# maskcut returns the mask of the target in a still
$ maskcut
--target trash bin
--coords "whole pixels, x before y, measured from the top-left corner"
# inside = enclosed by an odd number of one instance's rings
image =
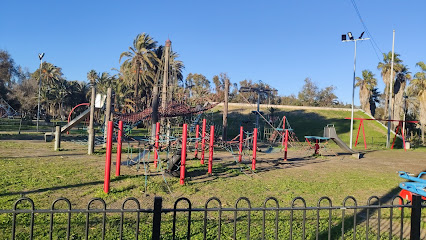
[[[405,147],[406,149],[410,149],[411,145],[410,142],[405,142]]]
[[[53,140],[53,136],[54,138],[53,133],[45,133],[45,142],[52,142]]]

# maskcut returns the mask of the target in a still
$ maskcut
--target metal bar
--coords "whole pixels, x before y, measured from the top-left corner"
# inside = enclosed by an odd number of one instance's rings
[[[152,235],[152,239],[155,240],[160,240],[161,221],[162,205],[162,198],[160,197],[155,197],[154,200],[153,222]]]
[[[421,224],[421,217],[422,199],[420,195],[414,194],[412,196],[412,205],[413,207],[411,211],[411,216],[410,235],[410,240],[420,240]]]

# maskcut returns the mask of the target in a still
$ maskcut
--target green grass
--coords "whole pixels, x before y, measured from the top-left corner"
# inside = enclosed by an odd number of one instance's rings
[[[207,176],[207,166],[200,164],[199,160],[191,159],[187,161],[187,179],[182,187],[178,178],[164,177],[153,168],[151,153],[149,167],[150,175],[145,176],[143,165],[139,171],[122,165],[122,174],[119,178],[114,176],[115,165],[112,166],[110,194],[103,193],[103,185],[105,150],[98,147],[94,156],[86,156],[87,147],[63,141],[62,151],[57,152],[53,151],[53,143],[43,143],[43,135],[32,132],[25,132],[19,135],[12,129],[0,134],[0,202],[0,209],[11,209],[15,201],[22,196],[27,196],[34,200],[36,209],[48,209],[57,197],[66,197],[71,199],[73,209],[85,209],[89,200],[96,197],[106,200],[108,208],[119,208],[126,197],[136,197],[141,203],[141,208],[152,208],[153,196],[162,196],[165,208],[172,208],[175,200],[180,197],[186,197],[190,199],[194,207],[203,208],[207,199],[214,196],[220,199],[224,208],[234,207],[237,199],[244,196],[249,198],[253,207],[261,207],[266,197],[272,196],[277,198],[281,207],[288,207],[295,197],[301,196],[306,200],[307,206],[316,206],[319,198],[323,196],[330,196],[334,206],[341,205],[344,198],[350,194],[358,200],[358,205],[365,205],[369,196],[375,195],[384,198],[398,193],[398,183],[403,181],[397,176],[396,171],[403,170],[415,173],[423,170],[426,148],[418,148],[405,153],[402,149],[392,150],[382,150],[383,142],[372,144],[369,139],[384,138],[386,130],[373,121],[366,121],[365,126],[369,150],[365,159],[358,160],[347,157],[342,157],[331,160],[326,157],[296,160],[285,163],[278,161],[276,166],[260,167],[254,174],[249,170],[251,165],[248,161],[238,166],[227,152],[216,149],[212,176]],[[322,135],[323,127],[328,124],[334,124],[340,138],[348,144],[350,120],[343,119],[350,116],[350,112],[338,110],[296,110],[280,109],[276,114],[287,117],[300,140],[306,135]],[[229,117],[229,134],[230,138],[238,134],[238,127],[244,119],[254,120],[254,115],[248,114],[249,110],[232,108]],[[49,214],[36,214],[35,239],[43,239],[48,238]],[[73,239],[84,239],[84,228],[86,219],[84,214],[73,214]],[[108,214],[106,239],[117,239],[120,214]],[[222,239],[232,238],[234,212],[223,213]],[[253,212],[250,234],[255,240],[260,237],[262,226],[262,212]],[[192,239],[202,239],[203,214],[193,212]],[[0,239],[10,238],[11,214],[0,214]],[[278,233],[280,239],[287,239],[289,235],[289,212],[281,212]],[[101,214],[93,214],[91,218],[90,239],[98,239],[101,235]],[[140,232],[148,239],[151,233],[152,215],[141,214]],[[217,232],[217,212],[209,212],[207,239],[214,239]],[[63,238],[65,234],[66,214],[57,214],[55,218],[57,232],[53,239]],[[341,210],[332,213],[332,233],[335,238],[341,235]],[[306,230],[308,239],[314,239],[316,212],[308,211]],[[19,239],[27,238],[29,229],[21,226],[29,222],[30,216],[26,214],[18,214]],[[172,214],[163,214],[162,233],[165,240],[171,237]],[[238,226],[238,238],[244,238],[247,230],[247,212],[240,212]],[[125,239],[133,239],[132,230],[135,226],[135,215],[128,213]],[[268,212],[267,217],[267,238],[273,238],[274,212]],[[184,238],[185,228],[184,220],[185,214],[181,212],[178,216],[178,238]],[[345,221],[345,236],[349,238],[354,234],[350,229],[352,211],[347,211]],[[280,153],[274,154],[258,153],[258,160],[267,162],[282,157]],[[320,236],[325,237],[328,212],[324,210],[320,224]],[[207,117],[215,123],[221,123],[221,109],[217,108]],[[301,224],[294,224],[294,238],[301,239]],[[363,239],[366,229],[360,224],[356,238]],[[145,136],[147,129],[134,129],[134,135]],[[71,131],[71,135],[85,135],[85,129]],[[291,148],[289,152],[290,161],[297,151]],[[370,229],[370,238],[375,238],[376,230]],[[390,214],[388,210],[382,211],[385,220]],[[355,117],[366,117],[361,112],[356,112]],[[295,218],[300,220],[302,216],[300,212],[295,214]],[[250,123],[243,123],[245,129],[249,129]],[[239,207],[246,207],[247,203],[241,202]],[[132,148],[134,157],[138,148]],[[165,159],[165,153],[161,153],[160,159]],[[127,155],[123,153],[123,161],[127,160]],[[209,207],[218,206],[213,201]],[[57,206],[64,209],[65,205],[62,203]],[[358,124],[355,120],[355,135]],[[359,149],[364,148],[361,141]],[[408,221],[408,210],[405,215]],[[98,203],[93,207],[101,207]],[[296,206],[301,206],[299,200]]]

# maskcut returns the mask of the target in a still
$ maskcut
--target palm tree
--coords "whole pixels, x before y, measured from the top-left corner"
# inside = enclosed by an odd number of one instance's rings
[[[139,86],[141,82],[145,82],[150,81],[151,83],[153,79],[151,77],[153,76],[152,72],[154,68],[158,61],[158,59],[154,52],[155,47],[156,49],[157,42],[152,39],[147,33],[138,34],[133,42],[133,46],[129,47],[129,51],[121,53],[119,61],[124,57],[127,58],[123,63],[123,67],[134,70],[131,72],[135,73],[134,86],[135,87],[134,96],[135,100],[140,97],[139,90]]]
[[[399,69],[398,73],[397,71],[394,87],[394,92],[395,96],[394,97],[393,114],[392,119],[399,120],[403,120],[404,108],[404,99],[403,97],[406,92],[405,90],[406,88],[407,82],[411,80],[411,76],[407,66],[400,64]]]
[[[360,88],[359,93],[359,97],[361,105],[361,108],[366,112],[372,115],[373,115],[371,111],[370,104],[370,100],[372,93],[373,89],[377,86],[377,81],[374,77],[374,75],[371,71],[367,70],[363,70],[362,73],[362,78],[358,77],[356,77],[356,86]]]
[[[421,68],[421,71],[415,74],[413,79],[410,84],[409,89],[409,94],[412,95],[417,96],[417,98],[419,102],[419,113],[420,124],[422,132],[422,140],[423,144],[425,143],[424,136],[425,127],[426,121],[426,64],[423,62],[419,62],[415,65]]]
[[[371,114],[373,117],[375,116],[376,106],[377,103],[380,103],[380,94],[377,87],[376,87],[372,89],[370,93],[369,103],[370,105],[370,110]]]
[[[390,51],[389,50],[388,54],[383,53],[383,62],[379,62],[377,69],[381,70],[381,74],[383,81],[385,84],[385,91],[384,89],[385,97],[385,115],[387,116],[388,107],[389,101],[388,103],[389,95],[389,87],[391,82],[390,79],[391,74],[392,56],[392,52]],[[394,53],[394,60],[393,77],[395,77],[397,72],[399,72],[400,64],[403,61],[399,58],[400,54]],[[392,85],[393,83],[393,78],[392,80]]]

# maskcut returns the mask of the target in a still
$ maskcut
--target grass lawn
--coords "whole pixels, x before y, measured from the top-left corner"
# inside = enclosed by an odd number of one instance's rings
[[[119,178],[111,174],[111,189],[109,194],[103,193],[103,182],[105,162],[104,150],[97,148],[95,156],[87,156],[87,146],[66,142],[62,142],[62,151],[53,151],[53,143],[44,143],[42,134],[30,133],[18,135],[13,132],[0,134],[0,194],[0,209],[11,209],[15,201],[23,195],[34,200],[36,209],[49,209],[53,201],[59,197],[69,198],[73,209],[85,209],[91,198],[103,198],[109,208],[121,208],[121,203],[128,197],[134,197],[141,201],[141,208],[152,208],[154,196],[162,196],[164,208],[172,208],[175,200],[180,197],[190,198],[194,208],[203,207],[208,198],[215,196],[219,198],[224,208],[235,206],[235,201],[242,196],[249,197],[252,207],[261,207],[266,197],[277,197],[280,206],[289,206],[293,198],[302,196],[308,206],[316,206],[319,197],[328,196],[332,201],[334,206],[341,206],[344,198],[350,196],[356,197],[358,205],[366,205],[369,197],[375,195],[385,202],[399,192],[398,183],[404,181],[395,173],[400,170],[416,173],[426,170],[424,163],[426,159],[425,148],[410,149],[405,153],[403,149],[389,150],[382,150],[379,145],[368,150],[363,159],[355,159],[348,155],[311,157],[312,151],[298,148],[290,148],[287,162],[280,160],[282,153],[258,153],[257,164],[255,173],[248,170],[251,165],[249,151],[242,164],[236,164],[230,153],[216,148],[212,176],[207,175],[207,166],[192,158],[194,153],[188,153],[187,176],[184,187],[179,184],[179,178],[165,177],[153,167],[151,154],[146,176],[143,166],[137,171],[135,167],[122,166],[122,174]],[[350,120],[343,120],[350,112],[340,113],[330,110],[312,112],[308,111],[293,111],[279,110],[287,116],[291,125],[301,140],[304,135],[322,135],[322,128],[328,123],[334,124],[341,139],[348,142],[349,135],[348,131]],[[48,233],[49,214],[39,215],[35,220],[39,227],[34,230],[38,239],[44,239]],[[0,239],[10,237],[11,214],[0,214]],[[107,233],[107,239],[117,238],[119,214],[110,214],[107,225],[113,229]],[[84,238],[85,215],[81,214],[72,219],[76,224],[74,239]],[[383,136],[384,129],[372,122],[365,122],[367,136]],[[192,225],[193,239],[202,239],[202,234],[199,229],[203,226],[202,216],[194,213],[194,218],[199,219]],[[226,219],[222,230],[225,238],[232,235],[232,222],[233,214],[224,214]],[[288,238],[288,214],[283,214],[279,224],[281,238]],[[252,236],[260,235],[261,213],[253,213],[253,221]],[[333,213],[333,234],[339,235],[341,211]],[[312,239],[316,213],[308,213],[308,238]],[[143,214],[141,218],[141,232],[150,232],[151,219]],[[244,110],[233,109],[229,119],[235,124],[244,116]],[[170,236],[171,214],[164,216],[164,237]],[[21,213],[20,223],[28,222],[28,215]],[[213,223],[208,236],[214,236],[216,227]],[[95,234],[100,232],[99,224],[90,229]],[[273,224],[274,215],[269,215],[267,224]],[[58,221],[65,224],[66,215],[58,217]],[[219,122],[219,115],[215,114],[212,118]],[[336,147],[330,144],[333,151],[340,152]],[[364,231],[355,233],[363,238]],[[272,236],[274,231],[268,231],[266,236]],[[238,227],[240,233],[245,231],[243,227]],[[127,155],[123,153],[123,161],[127,160]],[[94,222],[102,218],[94,216]],[[355,117],[364,117],[360,112]],[[62,230],[57,237],[64,236]],[[354,235],[348,230],[347,236]],[[159,158],[165,158],[164,152]],[[212,219],[218,216],[212,213]],[[384,210],[381,214],[388,215]],[[241,206],[248,206],[242,202]],[[242,217],[243,222],[248,220]]]

